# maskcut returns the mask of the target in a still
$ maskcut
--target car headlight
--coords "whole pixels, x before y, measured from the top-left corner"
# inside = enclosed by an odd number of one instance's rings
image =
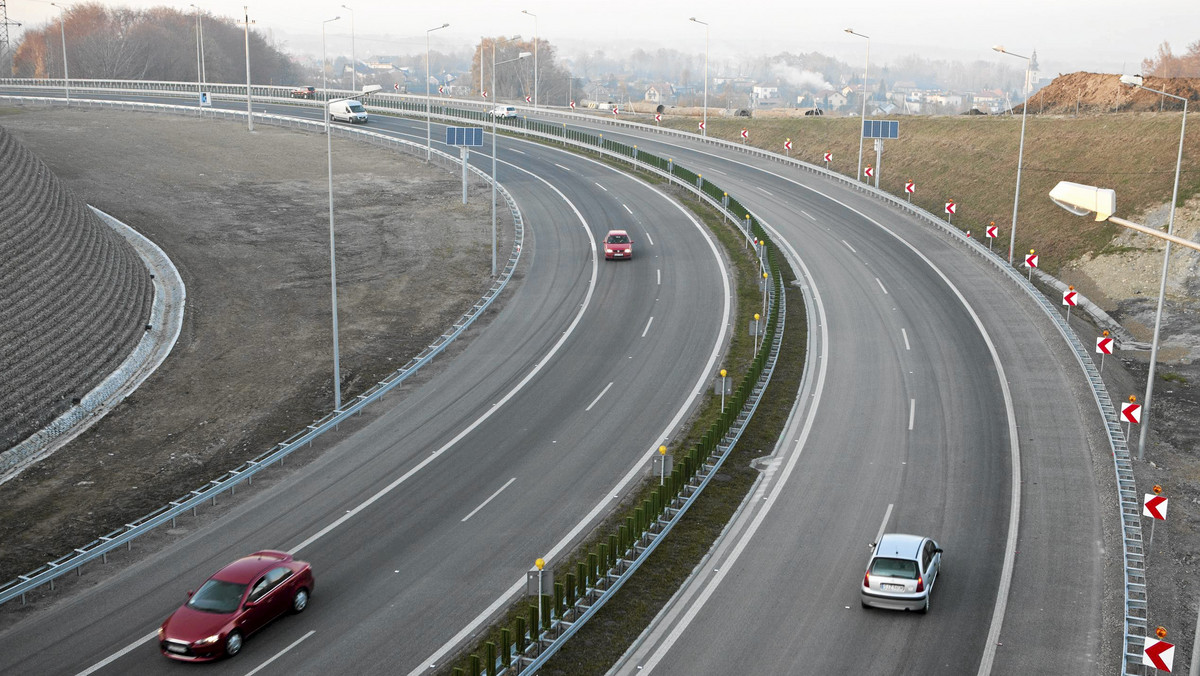
[[[165,630],[164,628],[160,626],[158,630],[158,638],[160,642],[165,638]]]
[[[615,251],[611,248],[606,248],[605,251],[607,253],[612,253]]]
[[[200,646],[213,644],[219,641],[221,635],[215,634],[197,641],[192,645]]]

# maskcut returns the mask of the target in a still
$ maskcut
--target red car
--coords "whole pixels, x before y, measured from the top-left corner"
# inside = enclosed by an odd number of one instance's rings
[[[604,243],[605,259],[631,259],[633,254],[632,247],[633,243],[626,230],[610,230],[605,237]]]
[[[296,560],[285,551],[263,550],[233,562],[216,573],[195,592],[188,591],[189,600],[164,621],[158,632],[161,651],[168,658],[186,661],[209,661],[225,656],[231,657],[239,653],[246,638],[284,613],[300,613],[307,607],[310,595],[315,585],[310,564]]]

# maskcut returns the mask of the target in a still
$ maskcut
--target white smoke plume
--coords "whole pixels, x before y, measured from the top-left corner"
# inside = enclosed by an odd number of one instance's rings
[[[771,74],[776,77],[804,91],[817,92],[833,89],[832,85],[820,74],[798,68],[781,61],[777,61],[771,65]]]

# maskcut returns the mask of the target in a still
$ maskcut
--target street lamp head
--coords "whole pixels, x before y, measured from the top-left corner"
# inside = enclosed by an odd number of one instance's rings
[[[992,47],[993,50],[1002,53],[1006,53],[1004,46],[1000,45],[996,45]]]
[[[519,59],[523,59],[532,56],[532,52],[520,52],[517,58]]]
[[[364,96],[381,90],[382,86],[378,84],[374,84],[370,85],[365,85],[361,91],[361,95]]]
[[[536,17],[536,15],[531,12],[527,10],[522,10],[522,13],[528,15]]]
[[[1052,201],[1073,214],[1081,216],[1096,213],[1095,221],[1105,221],[1115,213],[1115,190],[1100,188],[1064,181],[1060,181],[1049,194]]]
[[[321,23],[327,23],[339,20],[341,16],[336,16],[336,17],[326,20],[325,20]]]
[[[1121,75],[1119,81],[1123,84],[1135,87],[1142,87],[1143,83],[1143,75]]]

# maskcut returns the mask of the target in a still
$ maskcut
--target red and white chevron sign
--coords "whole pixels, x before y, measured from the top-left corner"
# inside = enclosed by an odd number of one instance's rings
[[[614,106],[611,112],[615,115],[619,115],[619,111],[618,107]]]
[[[444,86],[439,86],[438,90],[439,94],[444,94]]]
[[[784,144],[785,150],[789,151],[792,149],[793,145],[790,139],[787,139]]]
[[[991,238],[996,238],[998,235],[998,226],[992,225],[986,226],[985,233],[986,237]]]
[[[527,95],[525,98],[525,100],[527,103],[531,103],[531,96]]]
[[[575,102],[572,99],[569,104],[570,106],[570,108],[574,109],[576,106]]]
[[[1025,257],[1025,265],[1030,268],[1034,268],[1038,267],[1038,255],[1031,253]]]
[[[831,152],[826,152],[823,156],[823,161],[827,163],[828,163],[832,162],[833,156]]]
[[[748,131],[745,127],[741,132],[741,137],[744,139],[748,139]]]
[[[399,83],[394,83],[394,90],[399,90]]]
[[[904,187],[906,193],[911,194],[915,192],[915,185],[913,181],[907,181]]]
[[[1103,336],[1097,337],[1096,349],[1096,353],[1100,354],[1109,355],[1113,354],[1114,342],[1114,338]]]
[[[703,131],[706,127],[705,122],[701,120],[698,124],[699,126],[699,130]]]
[[[661,122],[662,117],[661,114],[656,114],[655,117],[655,121],[657,122]]]
[[[482,92],[483,99],[484,98],[488,98],[488,93],[486,90]]]
[[[1166,642],[1147,638],[1144,646],[1142,664],[1154,667],[1157,670],[1165,671],[1170,673],[1173,663],[1174,645]]]
[[[1159,495],[1149,494],[1144,494],[1144,503],[1143,514],[1158,520],[1166,520],[1166,516],[1168,504],[1168,499]]]
[[[1132,403],[1128,403],[1122,406],[1122,418],[1127,422],[1140,424],[1141,412],[1142,407],[1140,404]]]
[[[951,200],[946,202],[944,208],[946,213],[952,215],[956,213],[957,208],[957,204]]]
[[[874,172],[873,168],[869,165],[867,165],[864,170],[864,175],[869,178],[874,177]]]
[[[1077,299],[1078,293],[1069,289],[1063,292],[1062,304],[1065,306],[1077,306]]]

